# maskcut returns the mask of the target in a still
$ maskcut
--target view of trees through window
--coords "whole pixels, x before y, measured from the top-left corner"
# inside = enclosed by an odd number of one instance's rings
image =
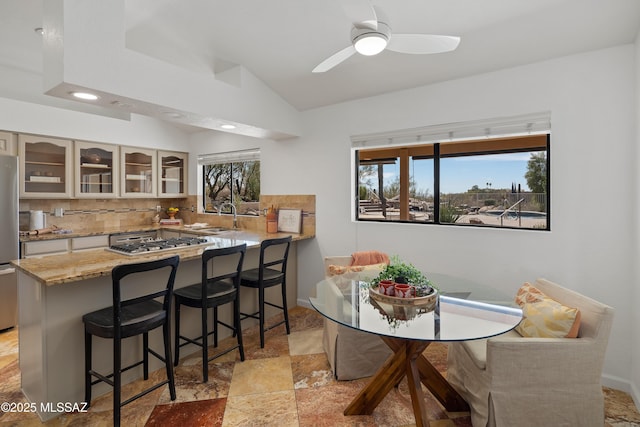
[[[358,191],[357,220],[364,220],[477,225],[550,230],[548,218],[549,208],[548,134],[514,138],[421,145],[358,150]]]
[[[203,166],[204,178],[203,188],[205,212],[217,212],[220,207],[226,203],[234,204],[238,215],[259,215],[260,181],[260,161],[245,161],[239,162],[205,165]],[[223,213],[229,213],[233,210],[228,206],[224,206]]]

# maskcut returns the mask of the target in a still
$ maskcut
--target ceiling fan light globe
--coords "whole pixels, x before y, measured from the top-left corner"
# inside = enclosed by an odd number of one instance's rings
[[[354,46],[357,52],[363,55],[367,56],[371,56],[376,55],[383,51],[386,47],[389,39],[382,34],[378,33],[368,33],[360,36],[354,39]]]

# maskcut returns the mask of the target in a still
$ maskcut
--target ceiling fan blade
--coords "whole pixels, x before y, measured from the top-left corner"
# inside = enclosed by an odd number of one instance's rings
[[[369,0],[347,0],[341,2],[345,14],[357,29],[366,28],[377,30],[378,20],[376,11]]]
[[[347,48],[343,49],[326,59],[318,65],[311,71],[314,73],[318,73],[325,72],[336,66],[350,57],[357,52],[353,46],[348,46]]]
[[[447,52],[455,50],[458,46],[460,41],[460,37],[451,36],[420,34],[393,34],[388,42],[387,49],[397,52],[411,54],[431,54]]]

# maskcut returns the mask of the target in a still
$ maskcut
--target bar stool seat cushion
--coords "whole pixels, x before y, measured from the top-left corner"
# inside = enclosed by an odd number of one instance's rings
[[[258,288],[259,286],[259,275],[260,269],[258,268],[243,271],[242,276],[242,285],[244,286]],[[280,284],[285,276],[281,271],[268,268],[265,268],[263,274],[264,285],[267,286],[271,284]]]
[[[167,312],[163,310],[163,306],[160,302],[154,301],[144,301],[139,303],[122,307],[121,316],[121,328],[122,338],[131,337],[160,326],[165,322]],[[114,338],[113,307],[107,307],[82,316],[86,329],[90,334],[106,338]]]
[[[229,301],[233,300],[237,291],[233,284],[229,281],[216,281],[207,283],[206,292],[209,307],[213,307],[215,305],[222,305],[228,301],[221,300],[225,295],[229,297]],[[198,283],[174,290],[174,294],[176,297],[181,299],[181,304],[193,307],[202,307],[201,296],[202,292],[200,283]],[[208,300],[216,297],[217,300]]]

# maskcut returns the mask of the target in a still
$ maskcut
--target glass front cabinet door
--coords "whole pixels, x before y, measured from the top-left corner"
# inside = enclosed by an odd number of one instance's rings
[[[187,183],[187,174],[188,154],[186,153],[163,151],[158,151],[159,174],[158,179],[159,186],[158,193],[158,197],[186,197],[188,192]]]
[[[157,166],[157,152],[154,150],[132,147],[120,146],[121,166],[121,196],[126,197],[137,197],[141,198],[156,197],[157,193],[156,188]]]
[[[118,189],[117,184],[119,167],[118,150],[117,145],[95,143],[91,142],[75,141],[75,196],[79,198],[112,198],[118,196]]]
[[[20,171],[20,196],[24,198],[71,198],[72,184],[72,174],[71,155],[72,141],[60,139],[21,134],[18,139],[19,145],[19,154],[21,166]]]

